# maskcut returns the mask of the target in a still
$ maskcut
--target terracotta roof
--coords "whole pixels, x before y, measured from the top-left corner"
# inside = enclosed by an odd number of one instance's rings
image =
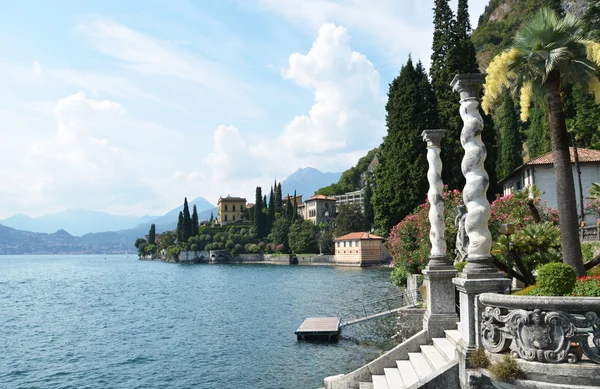
[[[383,237],[372,234],[365,232],[353,232],[355,233],[350,233],[340,237],[336,238],[335,241],[342,240],[359,240],[357,239],[364,240],[372,239],[375,240],[383,240]]]
[[[508,179],[527,166],[546,165],[550,165],[554,163],[554,158],[552,152],[548,152],[523,164],[517,168],[507,176],[503,179],[498,182],[502,183]],[[595,150],[583,148],[578,148],[578,157],[580,163],[587,163],[600,162],[600,150]],[[575,163],[574,151],[574,147],[569,147],[571,163]]]
[[[314,200],[327,200],[336,201],[336,199],[334,198],[319,194],[320,195],[317,195],[313,196],[306,200],[304,201],[306,202]]]
[[[595,150],[583,148],[578,148],[578,154],[579,162],[600,162],[600,150]],[[554,160],[552,151],[525,163],[525,165],[538,165],[553,164]],[[575,163],[574,151],[573,147],[569,147],[571,163]]]

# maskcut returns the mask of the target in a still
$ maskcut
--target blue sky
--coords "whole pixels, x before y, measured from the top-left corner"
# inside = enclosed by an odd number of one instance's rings
[[[428,66],[432,34],[432,0],[192,0],[64,1],[47,2],[23,0],[5,3],[0,18],[0,135],[0,219],[18,213],[36,216],[69,208],[85,208],[120,214],[160,214],[179,204],[183,197],[203,196],[215,204],[219,196],[229,194],[253,198],[254,187],[282,179],[300,167],[312,166],[324,171],[344,171],[368,150],[378,145],[385,134],[384,114],[387,86],[410,54]],[[475,21],[483,11],[487,0],[470,0],[471,19]]]

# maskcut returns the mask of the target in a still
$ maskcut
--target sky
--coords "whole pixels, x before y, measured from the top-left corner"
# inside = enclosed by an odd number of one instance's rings
[[[191,199],[201,196],[215,204],[220,195],[245,196],[252,202],[256,186],[268,187],[274,179],[282,180],[300,167],[313,167],[325,172],[340,172],[354,165],[367,151],[380,144],[385,133],[385,105],[388,86],[410,55],[428,67],[431,48],[433,0],[133,0],[43,1],[22,0],[4,3],[0,18],[0,183],[0,219],[19,213],[34,217],[71,208],[82,208],[126,215],[160,215],[180,204],[185,196]],[[474,27],[488,0],[470,0],[470,15]]]

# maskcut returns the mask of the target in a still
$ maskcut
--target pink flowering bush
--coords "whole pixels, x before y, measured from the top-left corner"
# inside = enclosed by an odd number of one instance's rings
[[[400,267],[410,274],[420,274],[422,270],[426,267],[431,247],[429,239],[430,224],[428,216],[430,205],[427,199],[426,202],[418,206],[413,213],[407,216],[398,224],[391,229],[387,242],[387,246],[393,258],[395,265]],[[446,239],[449,252],[453,252],[455,247],[456,233],[456,228],[454,224],[454,219],[457,214],[457,208],[461,201],[462,194],[457,190],[449,191],[446,190],[443,194],[446,219]]]
[[[600,218],[600,198],[596,198],[591,200],[585,204],[585,212],[589,214],[595,215],[596,217]]]

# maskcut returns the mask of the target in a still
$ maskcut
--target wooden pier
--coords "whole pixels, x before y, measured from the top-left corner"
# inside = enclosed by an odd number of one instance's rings
[[[340,319],[337,317],[317,317],[315,318],[307,318],[296,331],[297,339],[308,341],[312,340],[331,341],[337,341],[340,333]]]

